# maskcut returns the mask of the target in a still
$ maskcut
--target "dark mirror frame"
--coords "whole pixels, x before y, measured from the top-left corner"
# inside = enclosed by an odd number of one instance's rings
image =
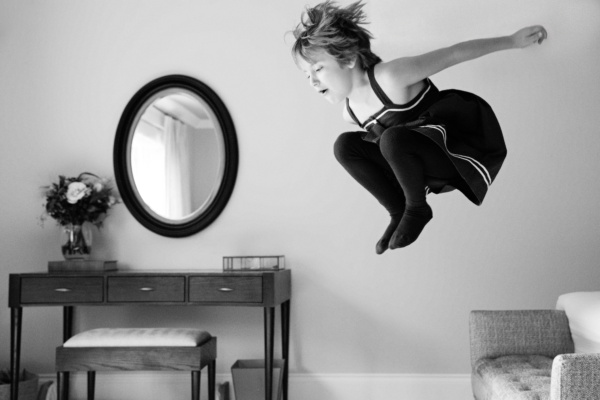
[[[183,237],[190,236],[207,227],[221,214],[229,199],[236,181],[238,165],[238,149],[236,133],[232,119],[226,107],[217,94],[209,87],[195,78],[183,75],[169,75],[153,80],[141,88],[128,103],[122,115],[116,131],[113,153],[113,159],[115,178],[122,200],[133,216],[144,226],[153,232],[163,236],[172,237]],[[216,195],[206,210],[190,221],[179,223],[175,221],[171,223],[159,220],[149,213],[138,195],[129,173],[129,151],[130,135],[134,133],[133,125],[145,102],[160,91],[175,88],[185,89],[195,94],[202,99],[209,105],[216,116],[222,131],[225,157],[223,179]]]

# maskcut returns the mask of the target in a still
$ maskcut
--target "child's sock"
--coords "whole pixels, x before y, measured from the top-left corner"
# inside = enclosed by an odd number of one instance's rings
[[[423,205],[425,206],[407,206],[401,221],[389,241],[389,248],[392,249],[405,247],[416,241],[426,224],[432,219],[433,215],[432,210],[428,204]]]
[[[398,213],[396,214],[391,214],[391,220],[388,226],[383,235],[377,243],[376,246],[376,253],[381,254],[386,251],[389,247],[389,243],[392,236],[394,232],[398,226],[402,218],[403,213]]]

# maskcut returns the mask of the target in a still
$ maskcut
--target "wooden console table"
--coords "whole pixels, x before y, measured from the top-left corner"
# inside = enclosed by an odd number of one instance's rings
[[[197,270],[193,271],[136,271],[68,273],[32,273],[10,274],[9,285],[9,306],[11,310],[11,366],[12,382],[17,382],[11,386],[11,400],[18,400],[18,373],[20,366],[23,307],[38,306],[63,306],[63,342],[72,336],[74,306],[121,306],[147,304],[159,306],[174,305],[197,306],[239,306],[262,307],[264,310],[265,400],[276,400],[271,391],[273,378],[275,308],[279,305],[281,312],[282,356],[284,360],[283,377],[283,399],[288,400],[288,386],[291,280],[291,270],[267,271],[223,271]]]

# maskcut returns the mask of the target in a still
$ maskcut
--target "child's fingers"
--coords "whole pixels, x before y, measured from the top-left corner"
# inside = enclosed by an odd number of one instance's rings
[[[531,45],[535,43],[541,44],[548,36],[546,29],[540,25],[537,25],[524,28],[515,33],[514,36],[516,39],[519,47],[526,47]]]
[[[539,32],[537,34],[538,38],[537,43],[540,44],[541,44],[546,37],[546,34],[544,29],[542,27]]]
[[[537,26],[537,39],[538,37],[537,43],[540,44],[544,41],[543,40],[547,39],[547,33],[546,29],[542,26]]]
[[[547,37],[547,32],[544,27],[540,26],[535,26],[531,28],[532,31],[528,38],[533,41],[530,43],[536,43],[541,44]]]

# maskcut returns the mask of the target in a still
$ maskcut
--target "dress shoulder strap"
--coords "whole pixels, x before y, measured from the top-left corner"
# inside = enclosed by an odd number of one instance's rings
[[[367,71],[368,76],[371,87],[381,102],[385,105],[389,104],[393,104],[393,103],[390,98],[386,95],[380,86],[377,82],[374,75],[374,66],[370,68]]]
[[[349,104],[349,100],[350,99],[346,98],[346,109],[351,118],[355,121],[357,125],[361,127],[363,126],[362,124],[357,118],[351,108]]]

